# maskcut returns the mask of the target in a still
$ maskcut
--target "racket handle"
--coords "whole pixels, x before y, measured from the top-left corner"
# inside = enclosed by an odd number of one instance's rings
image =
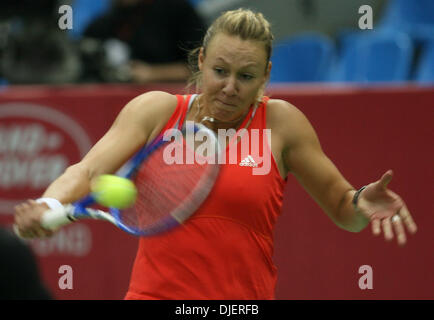
[[[72,205],[65,205],[67,206],[56,207],[56,208],[45,211],[41,218],[41,226],[45,228],[45,229],[54,230],[62,226],[66,225],[75,221],[72,215],[74,208]],[[20,233],[17,225],[13,224],[12,228],[15,234],[21,239],[26,240]]]
[[[51,230],[55,230],[76,220],[71,215],[73,208],[70,204],[65,206],[59,207],[45,211],[41,218],[41,226],[47,229]]]

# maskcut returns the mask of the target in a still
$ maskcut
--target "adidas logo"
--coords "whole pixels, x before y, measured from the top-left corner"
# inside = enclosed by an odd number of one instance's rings
[[[240,166],[257,167],[258,167],[258,165],[251,156],[252,155],[249,155],[239,163]]]

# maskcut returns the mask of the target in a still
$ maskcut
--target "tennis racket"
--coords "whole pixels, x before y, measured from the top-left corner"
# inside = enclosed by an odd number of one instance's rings
[[[106,211],[89,207],[97,202],[92,194],[72,204],[68,204],[58,208],[46,211],[41,218],[41,226],[52,231],[77,220],[90,218],[108,221],[127,233],[137,236],[149,236],[169,230],[181,224],[195,212],[207,197],[212,189],[219,172],[219,165],[220,145],[214,132],[203,125],[187,122],[182,131],[178,130],[176,138],[168,139],[166,135],[162,134],[140,150],[118,171],[117,175],[130,179],[134,182],[138,190],[137,199],[133,207],[125,210],[110,208]],[[198,142],[194,137],[203,137],[202,150],[207,152],[196,152]],[[176,149],[178,151],[178,158],[171,157]],[[182,157],[179,156],[182,149]]]

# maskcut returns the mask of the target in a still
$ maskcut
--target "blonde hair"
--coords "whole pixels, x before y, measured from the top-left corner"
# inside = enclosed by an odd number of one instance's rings
[[[203,54],[205,55],[209,44],[216,35],[222,33],[232,36],[237,36],[244,40],[250,40],[262,42],[267,55],[266,68],[268,67],[272,51],[272,44],[274,37],[271,31],[271,26],[261,13],[256,13],[248,9],[243,9],[239,9],[225,12],[215,20],[213,24],[208,29],[203,39],[202,46],[193,50],[189,54],[189,63],[192,73],[192,75],[188,82],[188,88],[195,86],[197,90],[201,85],[202,74],[198,67],[198,56],[201,48],[203,48]]]

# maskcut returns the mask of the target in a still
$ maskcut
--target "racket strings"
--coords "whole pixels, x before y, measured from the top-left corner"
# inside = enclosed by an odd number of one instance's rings
[[[143,230],[153,228],[159,224],[163,224],[170,216],[181,222],[190,214],[192,210],[196,210],[208,194],[216,176],[217,165],[209,163],[200,164],[196,162],[189,164],[185,163],[177,164],[167,164],[163,159],[164,147],[162,147],[152,153],[145,163],[138,171],[135,181],[138,191],[138,196],[133,210],[124,211],[121,218],[123,223],[129,226]],[[184,155],[186,156],[188,152],[193,152],[184,146]]]

